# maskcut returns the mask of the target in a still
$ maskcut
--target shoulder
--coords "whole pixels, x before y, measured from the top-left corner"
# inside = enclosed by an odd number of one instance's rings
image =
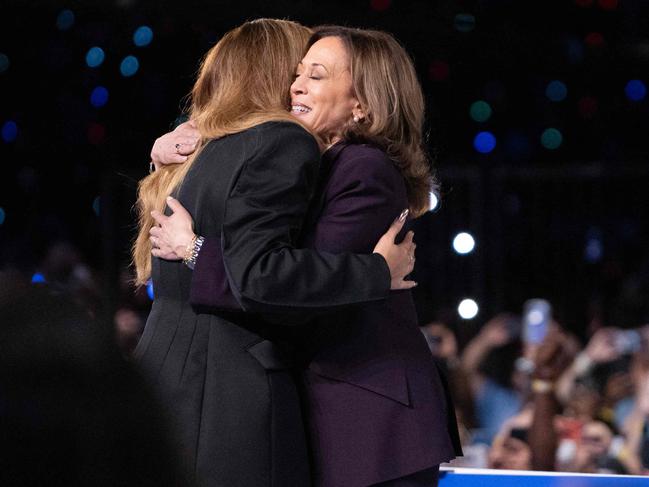
[[[304,128],[299,124],[288,121],[273,121],[260,124],[250,129],[251,134],[255,137],[260,146],[271,146],[286,149],[300,149],[304,151],[319,154],[319,150],[318,145],[314,137]]]
[[[336,157],[333,172],[346,175],[350,177],[354,176],[363,180],[374,179],[397,181],[403,180],[400,172],[393,162],[384,151],[374,146],[365,144],[348,144],[341,148]]]

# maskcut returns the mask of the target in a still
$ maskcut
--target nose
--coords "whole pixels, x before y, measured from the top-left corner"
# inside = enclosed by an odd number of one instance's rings
[[[295,79],[291,86],[290,91],[292,95],[304,94],[306,93],[306,89],[305,84],[303,81],[303,77],[302,75],[298,75]]]

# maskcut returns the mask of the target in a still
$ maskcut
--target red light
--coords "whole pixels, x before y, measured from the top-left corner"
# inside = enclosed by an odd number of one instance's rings
[[[588,46],[593,47],[599,47],[603,46],[605,42],[604,38],[601,33],[596,32],[592,32],[587,35],[585,39],[585,42]]]
[[[429,68],[429,76],[431,80],[438,81],[443,81],[448,78],[450,73],[450,69],[447,63],[439,60],[434,60],[431,64]]]
[[[106,130],[104,126],[100,124],[92,122],[88,127],[87,136],[90,143],[94,145],[98,145],[103,142],[106,134]]]
[[[598,0],[599,7],[605,10],[615,10],[618,6],[618,0]]]
[[[370,5],[373,10],[378,11],[383,11],[387,10],[390,6],[391,2],[391,0],[371,0]]]
[[[578,105],[578,109],[581,116],[586,119],[590,119],[597,113],[598,109],[598,103],[597,99],[587,96],[580,98]]]

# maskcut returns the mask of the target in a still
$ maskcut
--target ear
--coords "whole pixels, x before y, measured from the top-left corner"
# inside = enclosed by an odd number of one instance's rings
[[[360,120],[364,119],[366,115],[364,110],[362,108],[360,102],[358,102],[355,98],[354,103],[354,105],[352,109],[352,115],[354,118],[358,118]]]

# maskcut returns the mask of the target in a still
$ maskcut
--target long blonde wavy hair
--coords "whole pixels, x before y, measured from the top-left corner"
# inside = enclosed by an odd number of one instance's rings
[[[148,232],[155,223],[150,214],[152,210],[164,211],[165,200],[182,182],[208,140],[240,132],[267,121],[287,121],[298,123],[290,114],[290,89],[296,67],[304,52],[311,30],[297,23],[285,20],[258,19],[246,23],[226,33],[216,45],[209,50],[202,61],[198,76],[191,92],[191,106],[188,115],[195,123],[201,137],[197,150],[184,164],[165,165],[140,181],[138,189],[137,209],[139,230],[132,248],[132,258],[136,273],[136,284],[145,284],[151,274],[151,245]]]
[[[429,209],[429,193],[438,187],[432,172],[423,137],[423,127],[425,108],[424,97],[412,60],[406,51],[390,34],[378,31],[336,26],[323,26],[316,28],[308,43],[308,48],[319,40],[328,37],[338,37],[342,42],[349,57],[353,89],[366,117],[361,123],[348,122],[342,131],[342,138],[352,142],[370,142],[383,149],[396,164],[405,180],[411,216],[419,216]]]

